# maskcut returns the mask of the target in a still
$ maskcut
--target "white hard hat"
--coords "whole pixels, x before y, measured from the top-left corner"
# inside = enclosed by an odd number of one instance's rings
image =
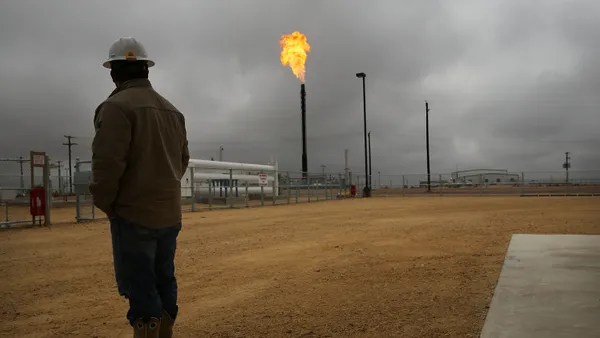
[[[103,66],[110,69],[111,67],[110,62],[113,61],[123,60],[142,61],[147,61],[148,67],[152,67],[154,64],[154,62],[148,58],[147,53],[145,49],[142,44],[138,42],[135,38],[131,37],[122,37],[115,41],[111,46],[109,50],[109,56],[107,60],[103,63]]]

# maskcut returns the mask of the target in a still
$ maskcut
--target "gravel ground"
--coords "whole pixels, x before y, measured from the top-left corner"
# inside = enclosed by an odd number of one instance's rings
[[[228,210],[185,214],[176,262],[179,281],[181,314],[176,325],[176,337],[477,337],[481,329],[511,234],[518,233],[600,233],[600,199],[596,197],[429,197],[425,198],[373,198],[239,210]],[[109,231],[105,221],[87,224],[62,224],[49,228],[15,229],[0,231],[0,309],[3,319],[0,323],[0,337],[116,337],[126,329],[126,302],[117,296],[113,276]]]

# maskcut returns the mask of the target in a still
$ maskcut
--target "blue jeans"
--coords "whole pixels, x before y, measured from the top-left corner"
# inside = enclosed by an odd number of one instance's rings
[[[176,247],[176,241],[181,228],[181,223],[167,228],[157,229],[147,228],[127,221],[119,217],[110,217],[115,275],[119,294],[129,300],[130,309],[126,315],[131,324],[139,318],[161,317],[163,309],[168,313],[171,318],[175,319],[178,313],[177,296],[177,285],[174,262]]]

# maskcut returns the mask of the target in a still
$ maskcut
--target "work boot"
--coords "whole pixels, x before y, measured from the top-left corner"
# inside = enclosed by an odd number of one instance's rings
[[[173,329],[174,321],[167,312],[163,310],[160,329],[159,338],[172,338],[173,334]]]
[[[134,322],[133,325],[134,338],[159,338],[160,327],[161,325],[161,320],[157,318],[151,318],[147,322],[142,319],[139,319]]]

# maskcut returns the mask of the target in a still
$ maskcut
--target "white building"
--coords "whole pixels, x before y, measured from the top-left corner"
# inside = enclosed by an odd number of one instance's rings
[[[517,184],[521,182],[521,178],[519,174],[515,173],[510,173],[506,170],[502,169],[474,169],[472,170],[468,170],[453,172],[452,175],[452,181],[455,183],[469,183],[479,185],[513,184]]]

